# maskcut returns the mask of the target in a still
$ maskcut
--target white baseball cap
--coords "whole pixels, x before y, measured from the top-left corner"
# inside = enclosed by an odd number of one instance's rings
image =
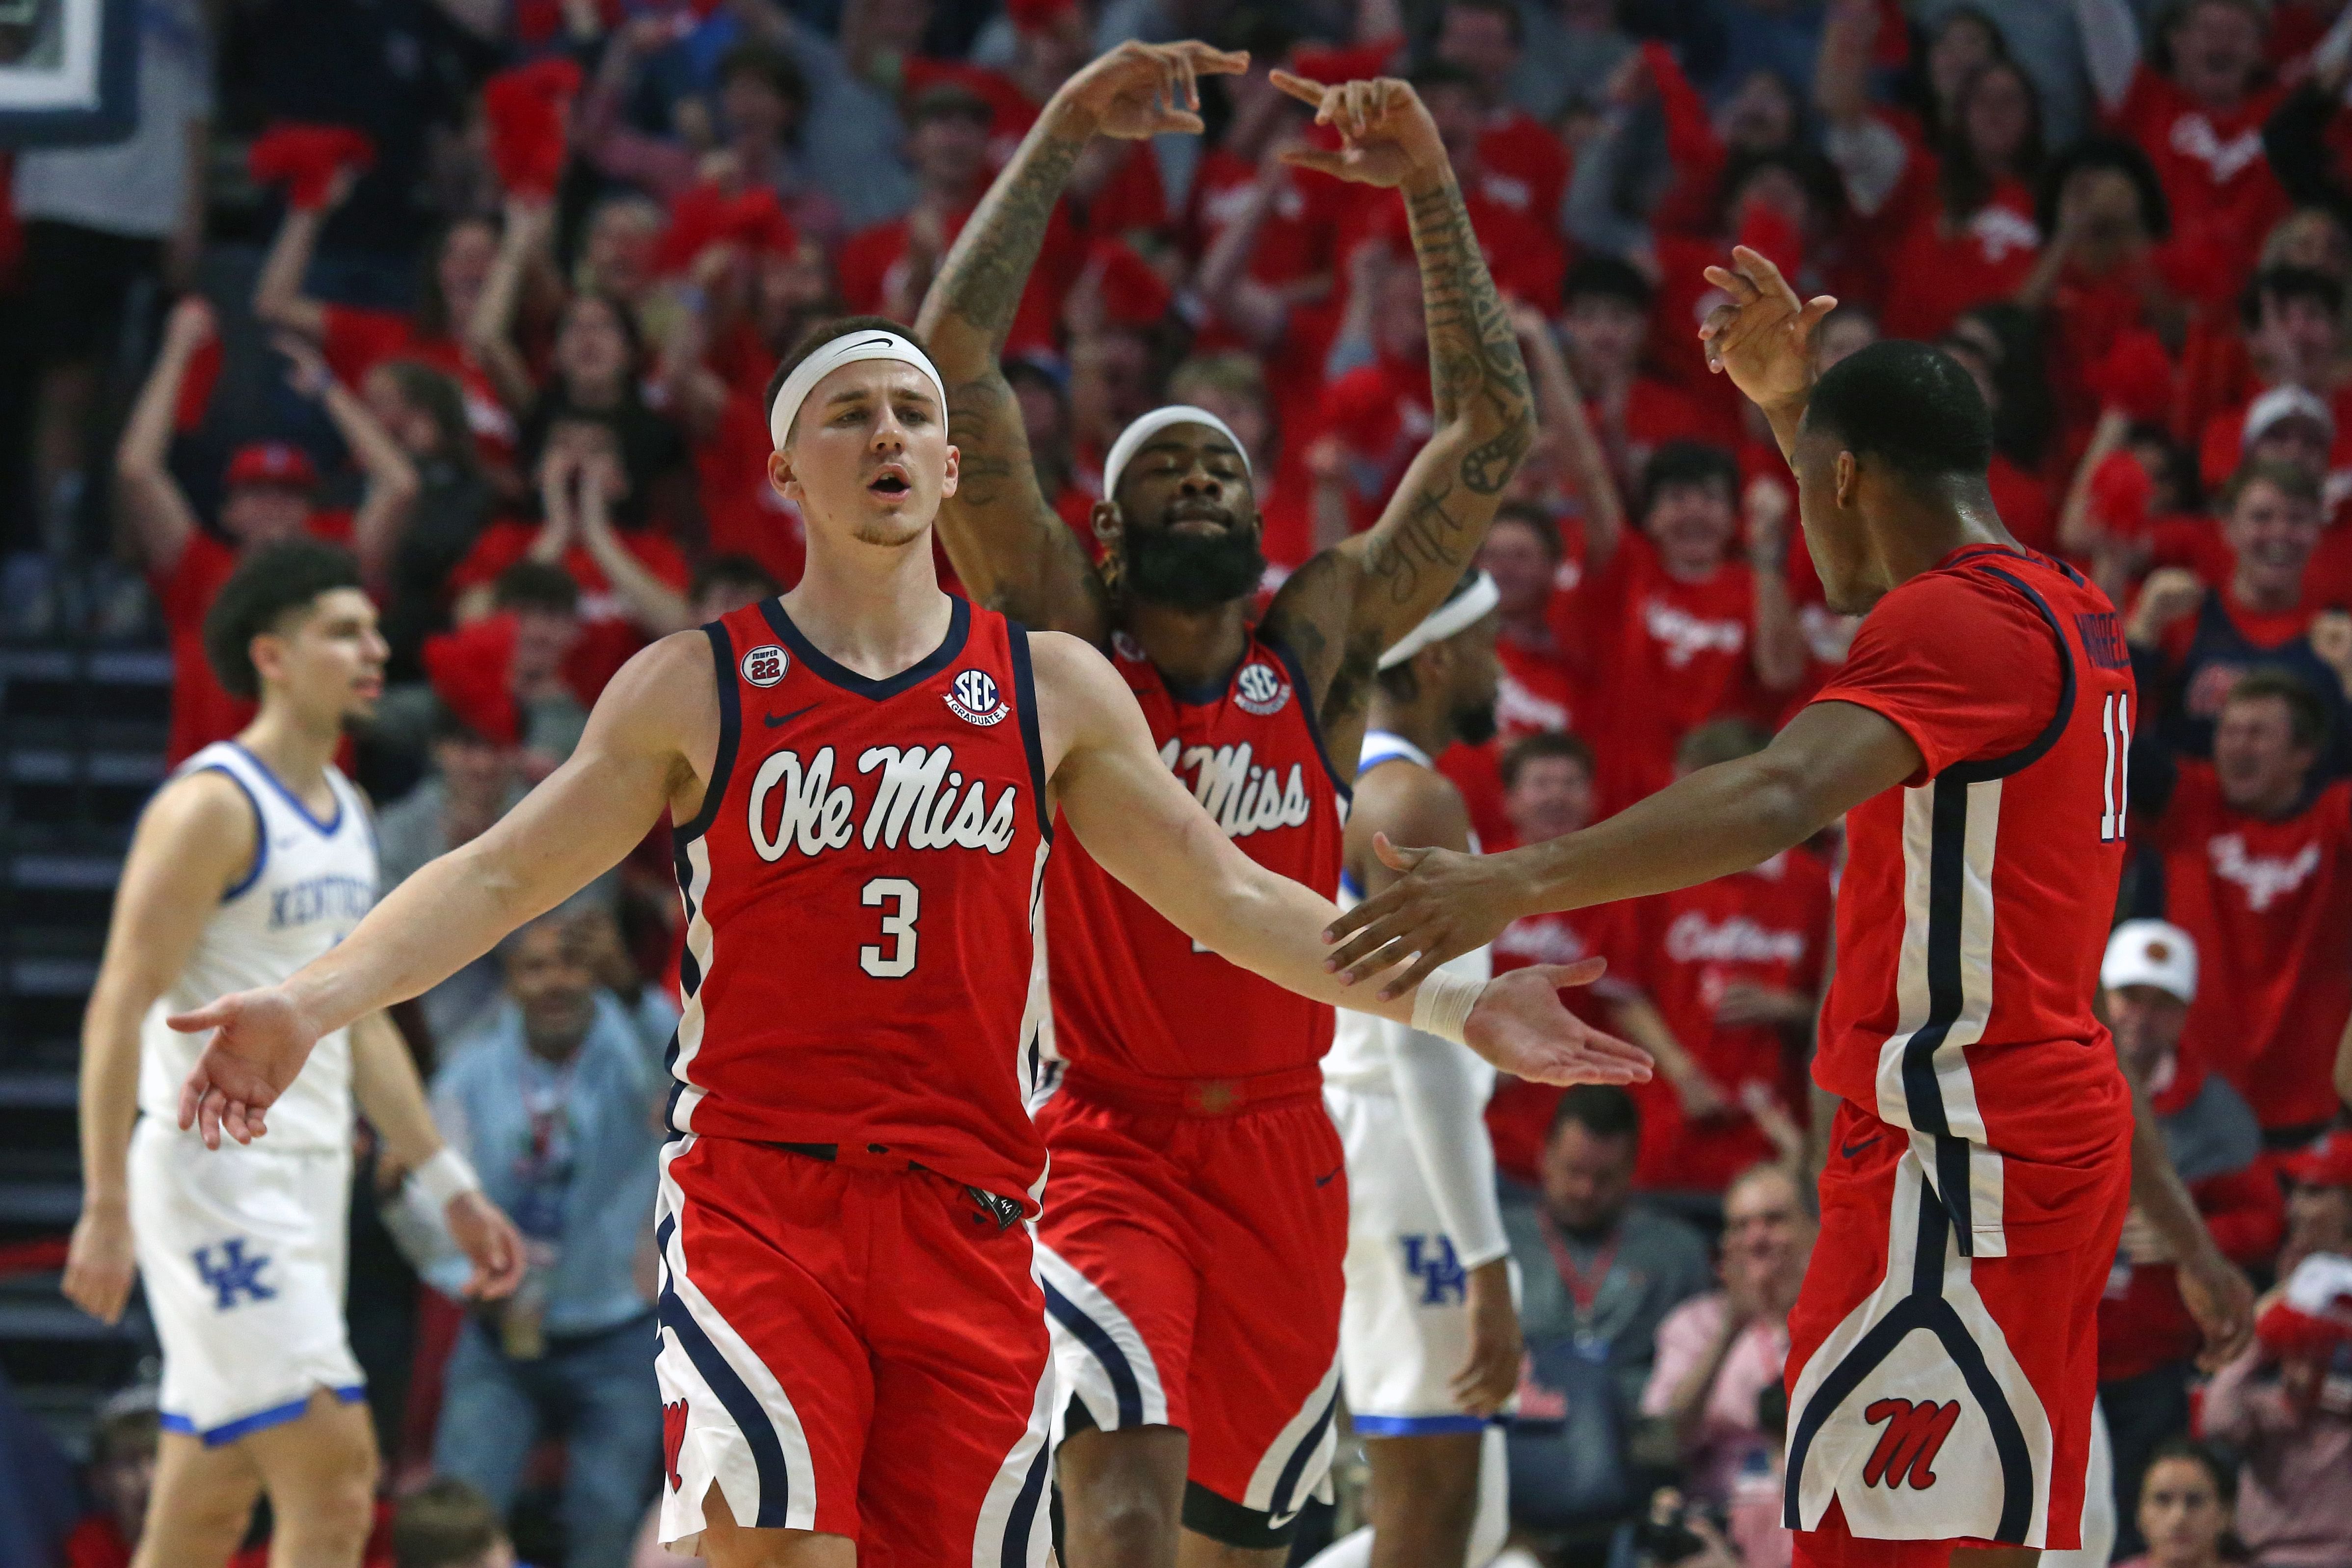
[[[2256,397],[2248,406],[2242,424],[2242,449],[2249,447],[2278,423],[2289,418],[2302,418],[2317,423],[2333,434],[2335,427],[2334,413],[2327,404],[2309,391],[2291,383],[2274,387]]]
[[[2194,939],[2179,927],[2160,920],[2142,919],[2124,922],[2113,930],[2100,969],[2101,985],[2111,990],[2131,986],[2151,986],[2169,993],[2186,1004],[2196,999],[2198,958]]]

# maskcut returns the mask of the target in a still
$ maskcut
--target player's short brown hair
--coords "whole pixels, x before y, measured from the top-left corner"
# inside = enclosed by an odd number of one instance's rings
[[[439,1477],[430,1481],[395,1505],[392,1527],[392,1543],[395,1568],[470,1568],[504,1537],[501,1522],[487,1498],[469,1483],[453,1477]]]
[[[2268,485],[2293,499],[2315,507],[2322,505],[2323,494],[2319,478],[2297,465],[2274,458],[2255,458],[2242,464],[2227,482],[2219,498],[2223,515],[2232,511],[2245,493],[2258,484]]]
[[[337,589],[363,587],[357,560],[350,552],[315,539],[301,538],[268,546],[245,558],[223,586],[205,616],[202,639],[206,657],[222,686],[232,695],[252,702],[260,696],[260,677],[249,653],[254,637],[280,629],[290,616],[308,611],[321,594]]]

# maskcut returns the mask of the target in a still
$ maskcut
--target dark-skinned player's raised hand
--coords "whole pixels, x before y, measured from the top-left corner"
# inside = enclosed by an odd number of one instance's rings
[[[1280,154],[1286,162],[1349,181],[1385,188],[1397,187],[1415,174],[1441,172],[1447,168],[1446,152],[1435,126],[1414,89],[1400,78],[1378,78],[1328,85],[1277,68],[1268,78],[1276,89],[1316,109],[1316,123],[1336,129],[1342,141],[1339,150],[1303,144],[1286,149]]]
[[[1711,371],[1728,374],[1740,392],[1768,412],[1805,399],[1813,379],[1811,333],[1838,302],[1827,295],[1801,300],[1775,265],[1758,251],[1743,246],[1734,247],[1729,267],[1711,266],[1705,269],[1705,278],[1730,298],[1712,310],[1698,330]]]

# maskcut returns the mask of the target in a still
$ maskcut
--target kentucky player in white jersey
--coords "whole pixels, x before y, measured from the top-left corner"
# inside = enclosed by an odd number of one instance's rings
[[[108,1322],[120,1318],[136,1264],[163,1346],[162,1439],[138,1568],[223,1563],[238,1543],[260,1491],[273,1503],[275,1564],[357,1564],[372,1524],[376,1457],[361,1372],[348,1345],[342,1306],[354,1099],[376,1129],[388,1163],[444,1207],[452,1231],[475,1263],[474,1291],[502,1295],[519,1278],[521,1253],[513,1229],[437,1134],[404,1040],[381,1013],[327,1038],[273,1109],[270,1144],[212,1151],[175,1124],[178,1093],[202,1041],[165,1028],[163,1018],[222,992],[277,982],[341,940],[374,904],[378,859],[366,802],[332,762],[346,720],[369,716],[381,690],[385,647],[351,556],[325,545],[300,541],[252,556],[224,587],[205,622],[205,649],[225,687],[260,703],[256,720],[234,739],[205,747],[177,768],[143,812],[118,888],[104,959],[86,1013],[79,1087],[84,1197],[63,1284],[68,1298]]]
[[[1326,1103],[1340,1133],[1350,1191],[1340,1343],[1343,1383],[1355,1429],[1370,1458],[1369,1528],[1339,1541],[1316,1560],[1315,1568],[1486,1563],[1501,1549],[1507,1525],[1501,1434],[1488,1424],[1517,1384],[1521,1342],[1484,1110],[1496,1070],[1450,1042],[1385,1019],[1342,1011],[1324,1068]],[[1394,878],[1374,852],[1373,836],[1476,849],[1462,797],[1431,760],[1456,740],[1477,744],[1495,733],[1496,586],[1485,572],[1472,572],[1443,604],[1381,658],[1347,828],[1342,906]],[[1490,969],[1482,947],[1446,966],[1482,980]]]

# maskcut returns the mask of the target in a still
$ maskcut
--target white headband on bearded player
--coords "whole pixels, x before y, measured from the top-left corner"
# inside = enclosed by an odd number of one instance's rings
[[[1114,498],[1118,479],[1124,468],[1146,442],[1167,427],[1181,423],[1200,423],[1210,427],[1226,437],[1239,455],[1246,474],[1252,468],[1246,449],[1226,423],[1215,414],[1196,405],[1166,405],[1139,417],[1119,434],[1110,450],[1103,467],[1103,491],[1106,498]]]
[[[1490,574],[1483,570],[1381,656],[1377,667],[1384,671],[1407,662],[1425,647],[1463,632],[1499,604],[1499,590]]]
[[[770,411],[769,426],[775,449],[783,449],[801,405],[821,380],[844,365],[871,360],[898,361],[913,366],[921,371],[938,397],[941,418],[947,418],[947,401],[942,382],[928,356],[915,344],[898,334],[878,329],[849,332],[819,347],[793,368],[781,387]]]

